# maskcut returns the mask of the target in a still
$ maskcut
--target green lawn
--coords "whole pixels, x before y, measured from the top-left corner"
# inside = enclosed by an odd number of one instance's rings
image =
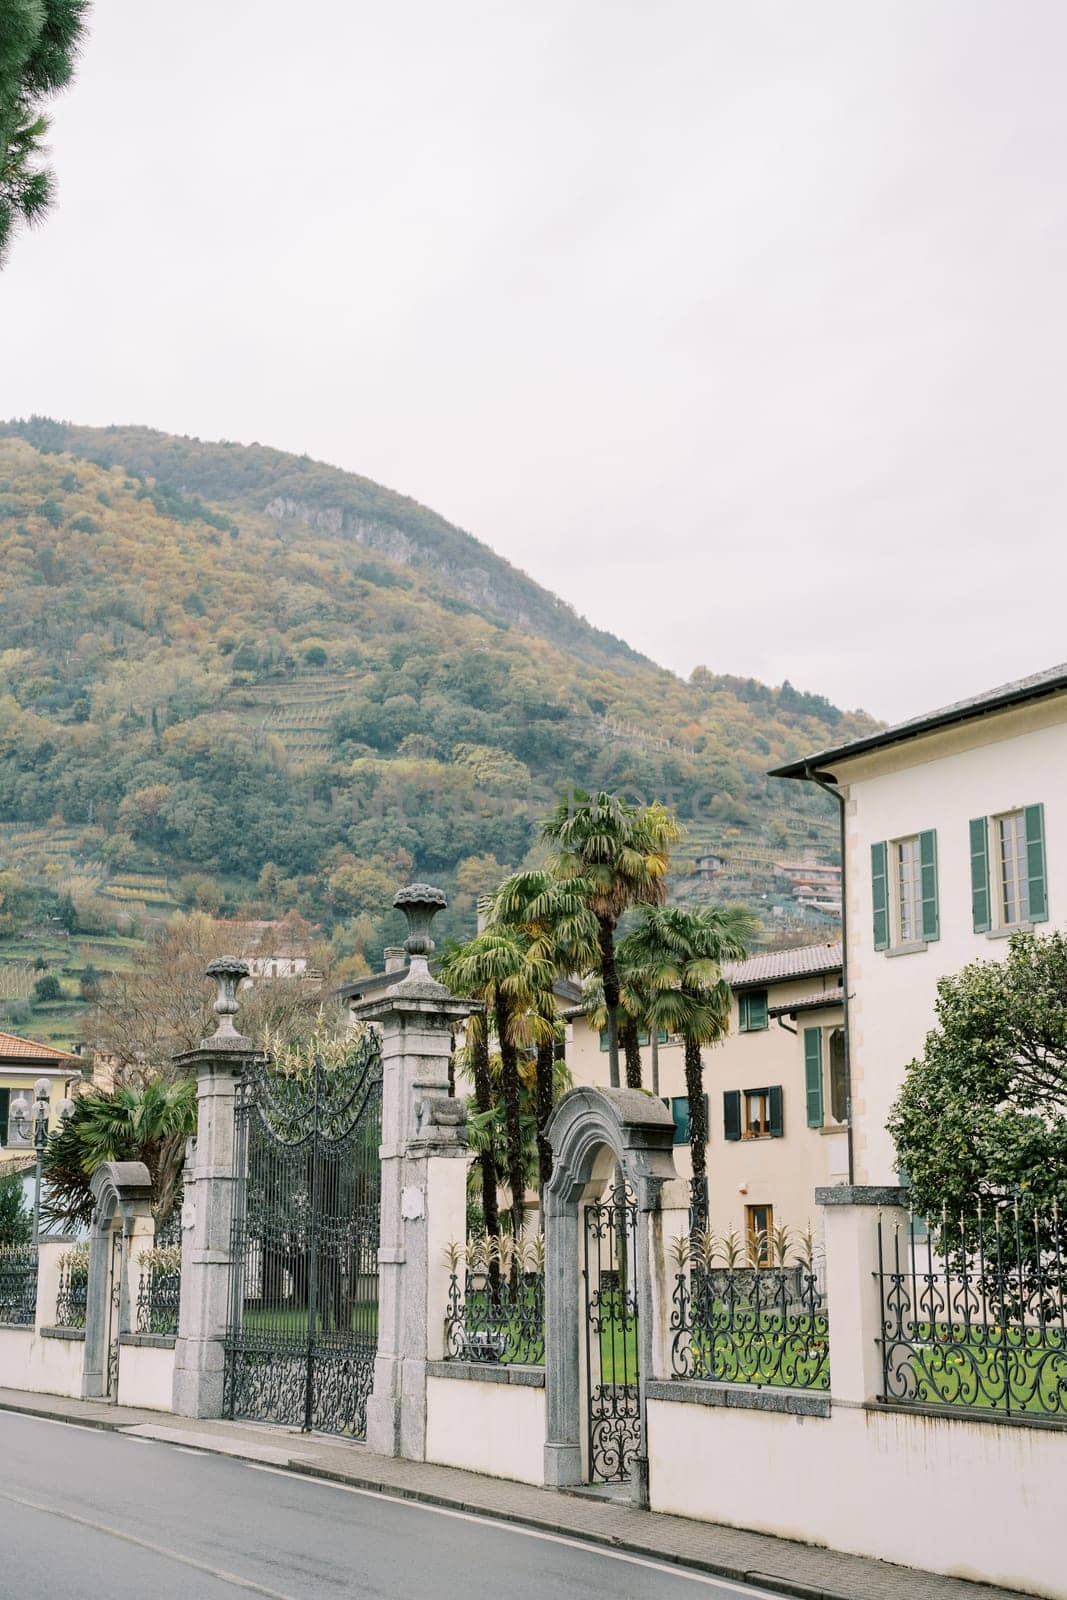
[[[889,1347],[891,1360],[901,1377],[890,1385],[892,1396],[915,1403],[994,1412],[1001,1414],[1067,1417],[1067,1332],[1059,1328],[1008,1329],[1003,1339],[999,1328],[969,1329],[964,1325],[918,1324],[909,1343]],[[909,1382],[908,1366],[915,1393],[907,1393]]]

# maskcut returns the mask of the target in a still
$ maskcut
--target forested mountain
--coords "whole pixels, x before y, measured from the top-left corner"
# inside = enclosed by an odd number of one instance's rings
[[[688,683],[646,661],[434,513],[365,479],[256,445],[206,444],[137,428],[87,429],[37,419],[0,428],[0,937],[49,912],[82,929],[109,924],[136,933],[146,918],[184,904],[227,915],[273,917],[295,908],[333,938],[333,955],[373,961],[399,929],[386,906],[399,882],[416,874],[438,880],[454,896],[445,931],[466,929],[476,896],[535,847],[537,819],[562,784],[611,787],[672,801],[691,828],[688,853],[725,842],[832,849],[834,828],[823,797],[765,779],[768,766],[871,725],[816,697],[698,670]]]

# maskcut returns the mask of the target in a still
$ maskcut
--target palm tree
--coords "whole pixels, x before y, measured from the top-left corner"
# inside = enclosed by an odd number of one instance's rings
[[[620,985],[615,952],[615,931],[620,918],[632,905],[661,906],[666,896],[665,876],[669,865],[669,847],[682,836],[677,823],[662,804],[635,806],[602,790],[593,797],[577,789],[552,812],[542,826],[542,837],[555,848],[550,867],[556,877],[579,884],[598,923],[599,964],[604,993],[608,1027],[610,1084],[619,1087],[618,1017]]]
[[[517,872],[506,879],[484,902],[488,927],[499,925],[518,929],[525,938],[532,985],[543,984],[536,992],[531,1028],[536,1049],[536,1116],[539,1190],[543,1215],[543,1193],[552,1171],[552,1150],[544,1131],[555,1102],[558,1075],[555,1058],[559,1026],[552,984],[555,978],[587,971],[597,957],[597,922],[579,885],[542,869]]]
[[[639,1089],[643,1088],[640,1033],[650,1028],[650,994],[644,974],[635,963],[629,935],[619,941],[616,948],[616,964],[619,975],[620,994],[617,1030],[625,1064],[626,1087]],[[587,983],[583,1007],[592,1027],[599,1032],[607,1028],[607,1012],[602,981],[598,975]]]
[[[745,958],[752,917],[744,910],[665,906],[647,909],[627,940],[627,960],[632,961],[648,994],[649,1025],[682,1035],[693,1174],[693,1210],[698,1219],[706,1219],[706,1162],[707,1128],[704,1104],[702,1047],[718,1042],[729,1028],[731,989],[722,974],[723,962]]]
[[[110,1094],[94,1091],[78,1096],[71,1119],[48,1138],[42,1168],[46,1196],[41,1207],[48,1220],[74,1226],[91,1222],[94,1206],[90,1182],[98,1166],[111,1160],[143,1161],[150,1173],[157,1226],[169,1218],[180,1192],[186,1139],[197,1131],[196,1081],[185,1079],[168,1082],[155,1078],[140,1087],[122,1086]]]
[[[513,1235],[517,1238],[522,1228],[524,1209],[525,1167],[520,1104],[519,1051],[531,1038],[529,1019],[540,989],[552,986],[547,964],[533,957],[520,929],[494,923],[465,944],[449,950],[441,967],[443,978],[456,992],[482,999],[497,1037],[501,1063],[501,1096],[504,1112],[507,1179],[511,1195],[511,1219]]]

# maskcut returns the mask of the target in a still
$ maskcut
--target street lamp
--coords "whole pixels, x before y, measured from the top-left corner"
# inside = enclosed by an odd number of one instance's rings
[[[40,1209],[43,1153],[47,1142],[51,1084],[49,1079],[42,1077],[35,1082],[32,1124],[29,1103],[25,1096],[19,1096],[10,1106],[10,1117],[20,1139],[28,1142],[32,1131],[35,1154],[35,1183],[32,1239],[34,1245],[38,1244],[40,1228]],[[62,1123],[68,1123],[74,1112],[74,1101],[68,1097],[63,1097],[57,1109]]]

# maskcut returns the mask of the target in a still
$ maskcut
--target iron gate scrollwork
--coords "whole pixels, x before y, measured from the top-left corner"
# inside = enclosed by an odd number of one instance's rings
[[[585,1206],[584,1242],[588,1455],[588,1471],[590,1482],[628,1482],[641,1442],[637,1312],[637,1206],[632,1190],[619,1175],[600,1200]]]
[[[382,1067],[380,1035],[368,1029],[342,1064],[327,1069],[318,1057],[305,1073],[282,1073],[260,1059],[251,1064],[238,1088],[235,1115],[235,1199],[232,1232],[232,1268],[224,1395],[225,1415],[363,1438],[377,1342]]]

